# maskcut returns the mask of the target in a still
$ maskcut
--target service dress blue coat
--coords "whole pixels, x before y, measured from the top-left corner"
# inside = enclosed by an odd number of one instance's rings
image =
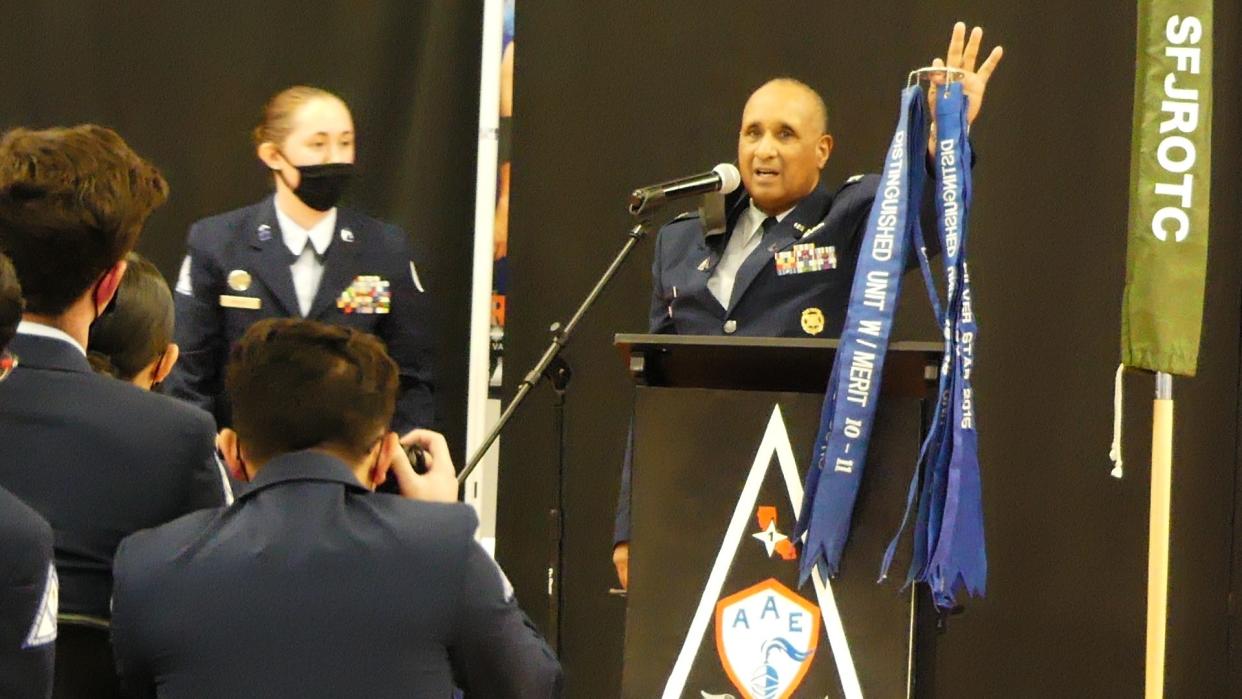
[[[273,197],[251,206],[203,219],[190,227],[185,258],[174,296],[176,308],[175,339],[181,350],[180,359],[166,383],[166,392],[212,412],[221,428],[232,424],[223,376],[231,347],[254,322],[269,317],[301,317],[290,268],[296,258],[283,242]],[[307,318],[369,332],[380,338],[400,369],[400,389],[392,428],[401,433],[416,427],[435,428],[431,305],[413,261],[408,238],[400,228],[338,206],[335,232],[324,257],[324,273]]]
[[[199,512],[128,538],[118,550],[112,633],[119,674],[130,696],[175,699],[186,697],[424,697],[450,699],[455,684],[469,697],[547,697],[560,695],[560,664],[517,605],[502,572],[472,537],[478,519],[467,504],[422,502],[364,489],[344,462],[324,452],[309,450],[281,455],[262,467],[248,490],[228,508]]]

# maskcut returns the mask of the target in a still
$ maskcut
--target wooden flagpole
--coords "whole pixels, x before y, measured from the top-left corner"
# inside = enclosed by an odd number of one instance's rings
[[[1165,646],[1166,642],[1171,497],[1172,445],[1174,406],[1171,374],[1156,373],[1156,394],[1153,406],[1153,417],[1151,467],[1151,495],[1149,535],[1145,694],[1145,699],[1164,699]]]

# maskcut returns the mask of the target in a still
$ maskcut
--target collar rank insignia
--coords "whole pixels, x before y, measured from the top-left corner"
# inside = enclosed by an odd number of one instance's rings
[[[801,238],[805,239],[806,238],[812,235],[825,226],[826,222],[825,221],[821,221],[814,226],[808,229],[801,230]]]
[[[791,249],[777,252],[775,258],[776,269],[779,276],[837,269],[837,260],[834,246],[816,246],[812,243],[795,244]]]
[[[355,278],[348,288],[343,291],[337,300],[337,306],[343,313],[350,314],[354,313],[365,314],[386,314],[391,312],[391,299],[390,282],[378,276],[370,275],[360,275]]]

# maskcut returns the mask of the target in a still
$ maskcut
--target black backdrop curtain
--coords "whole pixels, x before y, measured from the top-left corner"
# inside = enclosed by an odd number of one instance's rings
[[[438,306],[438,415],[459,460],[464,437],[465,389],[477,132],[482,9],[480,2],[397,0],[361,3],[342,0],[184,3],[106,2],[58,0],[51,2],[7,3],[0,16],[0,128],[97,122],[115,128],[140,153],[161,167],[172,187],[170,202],[152,216],[138,248],[174,280],[189,224],[198,218],[251,203],[270,193],[270,179],[255,155],[249,134],[266,99],[281,88],[302,82],[338,92],[352,108],[358,134],[359,176],[345,202],[410,232],[422,278]]]
[[[635,186],[695,172],[734,158],[741,107],[750,91],[772,75],[794,75],[822,91],[837,144],[825,174],[831,182],[880,168],[908,70],[944,53],[953,20],[983,25],[988,48],[999,42],[1007,49],[973,134],[979,156],[972,223],[972,273],[982,333],[976,375],[990,569],[988,598],[971,601],[940,640],[929,697],[1140,696],[1142,684],[1151,379],[1135,375],[1127,379],[1127,477],[1109,479],[1113,371],[1118,361],[1135,43],[1135,3],[932,1],[857,2],[748,2],[633,0],[622,3],[519,3],[510,260],[512,278],[506,343],[509,390],[543,350],[549,321],[564,320],[624,240],[626,195]],[[1212,240],[1202,357],[1197,379],[1178,382],[1168,673],[1169,696],[1237,696],[1237,637],[1229,611],[1236,455],[1240,270],[1239,105],[1239,3],[1217,1]],[[570,697],[617,695],[624,603],[606,592],[615,583],[610,560],[611,517],[627,420],[628,376],[610,342],[613,332],[645,331],[652,246],[644,244],[583,324],[566,354],[575,372],[567,403],[568,455],[563,659]],[[505,438],[501,463],[498,554],[532,614],[546,596],[547,535],[555,446],[549,389],[535,393]],[[918,278],[908,280],[896,331],[902,340],[935,337]],[[660,584],[687,585],[673,569]]]

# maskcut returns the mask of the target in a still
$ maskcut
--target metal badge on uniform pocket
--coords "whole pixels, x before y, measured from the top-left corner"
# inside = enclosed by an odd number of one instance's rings
[[[391,299],[390,282],[378,276],[372,275],[360,275],[355,278],[348,288],[343,291],[337,300],[337,305],[340,310],[347,314],[357,313],[362,314],[386,314],[391,312]]]
[[[837,260],[834,246],[816,246],[812,243],[794,245],[790,250],[780,251],[775,254],[775,266],[779,276],[837,269]]]

